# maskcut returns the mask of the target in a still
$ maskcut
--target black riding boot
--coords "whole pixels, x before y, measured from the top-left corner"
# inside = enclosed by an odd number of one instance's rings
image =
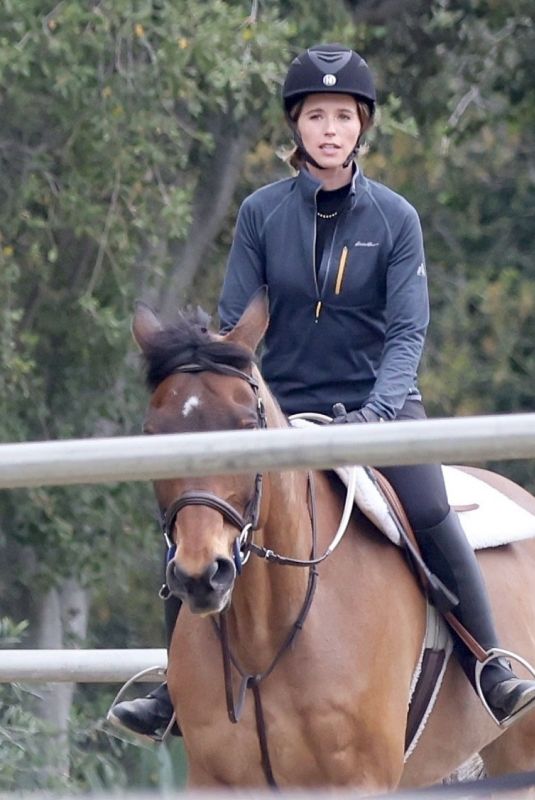
[[[145,697],[116,704],[109,713],[108,718],[112,723],[141,735],[158,740],[168,727],[173,715],[173,707],[169,695],[166,683],[162,683],[159,687]],[[171,594],[165,601],[164,607],[167,644],[168,652],[182,602]],[[172,729],[173,735],[181,735],[176,722]]]
[[[473,550],[468,541],[455,511],[450,510],[445,519],[435,527],[414,532],[426,564],[459,599],[459,604],[452,612],[485,650],[499,646],[498,637],[494,624],[490,602],[482,574]],[[491,662],[481,673],[481,689],[490,708],[498,720],[503,719],[517,713],[529,704],[535,705],[535,681],[517,679],[505,658]],[[462,668],[471,684],[475,687],[475,657],[454,633],[455,650]]]

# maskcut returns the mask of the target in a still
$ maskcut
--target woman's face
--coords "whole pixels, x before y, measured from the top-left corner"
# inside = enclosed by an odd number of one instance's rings
[[[309,94],[305,99],[302,109],[297,122],[297,127],[306,150],[322,168],[332,168],[341,167],[355,146],[361,131],[361,124],[358,114],[356,101],[351,95],[330,93]]]

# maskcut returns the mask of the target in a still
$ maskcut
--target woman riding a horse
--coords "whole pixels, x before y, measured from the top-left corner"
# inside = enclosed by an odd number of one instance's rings
[[[374,122],[376,96],[371,71],[362,56],[342,45],[328,44],[309,48],[291,62],[282,90],[284,110],[296,145],[289,160],[298,174],[260,188],[242,202],[219,305],[222,332],[233,330],[251,299],[262,285],[268,287],[269,317],[262,360],[262,375],[285,415],[306,411],[334,415],[333,424],[373,424],[394,420],[421,420],[426,416],[416,377],[428,324],[428,298],[425,259],[419,217],[408,201],[385,186],[366,178],[357,160],[365,135]],[[486,588],[476,557],[447,498],[440,465],[425,465],[382,468],[401,500],[426,563],[459,600],[454,613],[486,651],[499,645]],[[508,718],[535,703],[535,681],[517,678],[507,661],[495,658],[481,673],[481,690],[496,719]],[[116,722],[151,737],[168,724],[173,710],[165,684],[148,697],[118,704],[112,712]],[[458,640],[455,651],[468,680],[475,687],[475,656]],[[166,600],[169,637],[173,632],[181,596]],[[192,395],[188,408],[194,413],[196,398]]]

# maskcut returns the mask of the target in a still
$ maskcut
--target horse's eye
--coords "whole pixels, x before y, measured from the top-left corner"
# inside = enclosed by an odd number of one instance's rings
[[[253,430],[257,428],[258,426],[256,420],[248,419],[247,420],[243,420],[241,423],[241,428],[244,429],[249,430]]]

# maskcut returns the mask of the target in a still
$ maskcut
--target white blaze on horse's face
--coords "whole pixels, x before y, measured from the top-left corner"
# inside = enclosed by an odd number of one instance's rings
[[[187,418],[191,412],[196,408],[198,408],[201,404],[200,398],[196,395],[191,395],[185,402],[182,409],[182,415]]]

